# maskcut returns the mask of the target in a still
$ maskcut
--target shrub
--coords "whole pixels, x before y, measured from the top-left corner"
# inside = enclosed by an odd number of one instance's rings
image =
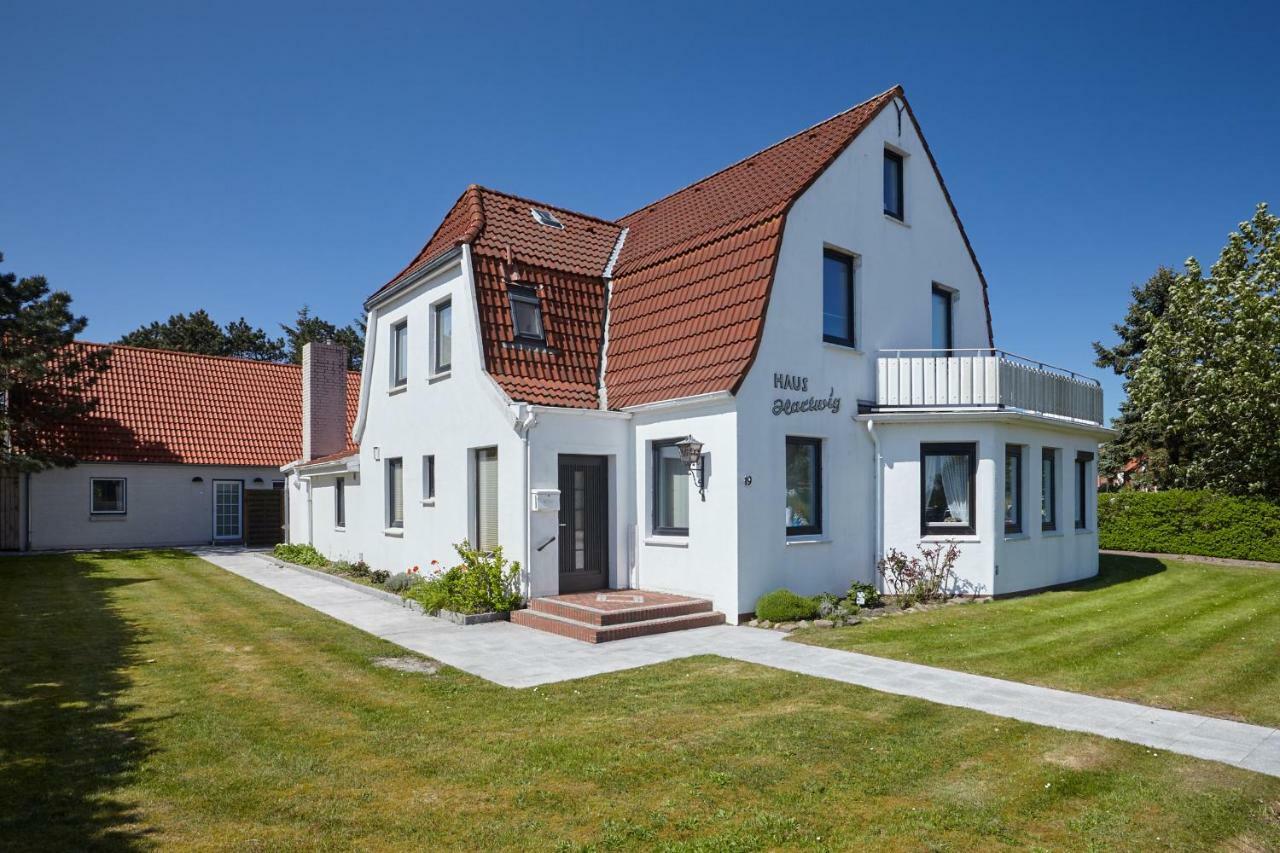
[[[829,593],[822,593],[814,598],[818,615],[824,618],[829,618],[835,615],[843,615],[841,612],[841,603],[839,598],[833,594]]]
[[[414,574],[402,572],[390,576],[385,582],[386,587],[390,592],[402,593],[409,589],[415,585],[423,582],[421,578]]]
[[[1159,492],[1124,491],[1098,495],[1099,546],[1106,549],[1195,555],[1280,562],[1280,505],[1261,498],[1237,497],[1206,491],[1171,490]]]
[[[887,591],[896,596],[904,607],[919,602],[944,600],[962,585],[954,571],[954,565],[959,555],[959,547],[951,542],[943,542],[932,547],[918,545],[919,557],[909,557],[896,549],[891,548],[886,556],[878,564],[877,568],[884,580]]]
[[[433,613],[443,609],[461,613],[505,612],[518,608],[522,602],[519,585],[520,563],[507,561],[500,546],[491,553],[477,551],[466,540],[454,546],[462,563],[442,572],[434,561],[435,572],[424,580],[409,587],[403,594],[421,603],[424,609]]]
[[[282,543],[276,545],[273,550],[273,555],[277,558],[287,562],[307,566],[327,566],[329,561],[312,546],[308,544],[294,544]]]
[[[385,584],[392,574],[386,570],[372,570],[369,575],[371,581],[377,584]]]
[[[846,601],[857,607],[874,608],[879,607],[884,603],[879,591],[873,584],[863,583],[854,581],[850,586],[846,595]]]
[[[814,618],[818,613],[818,604],[814,599],[800,595],[790,590],[783,588],[764,594],[756,603],[756,614],[757,618],[775,622],[788,622]]]

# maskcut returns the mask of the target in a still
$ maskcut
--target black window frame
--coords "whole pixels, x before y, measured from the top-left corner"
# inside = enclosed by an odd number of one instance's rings
[[[1050,532],[1057,530],[1057,515],[1058,511],[1057,500],[1057,448],[1043,447],[1041,455],[1041,531]],[[1045,469],[1044,462],[1049,462],[1049,470],[1050,474],[1047,484],[1047,491],[1044,473]],[[1045,520],[1046,495],[1048,510],[1048,520]]]
[[[90,477],[90,515],[122,516],[127,515],[127,477]],[[95,509],[95,499],[94,490],[95,484],[100,481],[118,482],[120,486],[120,509],[112,510],[101,510]]]
[[[345,477],[338,477],[335,481],[334,504],[334,519],[335,527],[340,528],[345,528]]]
[[[683,438],[674,438],[651,441],[651,484],[650,493],[652,508],[652,531],[654,536],[689,536],[688,519],[684,527],[661,525],[661,505],[660,501],[662,468],[662,450],[669,447],[677,447],[678,443]]]
[[[391,325],[391,344],[390,384],[393,389],[407,386],[409,370],[408,345],[408,319],[404,318]],[[402,357],[404,366],[404,374],[399,373]],[[402,330],[404,334],[403,341],[400,336]]]
[[[819,535],[823,534],[823,516],[824,512],[823,499],[823,466],[822,439],[813,437],[793,436],[786,436],[784,448],[788,449],[792,446],[814,447],[814,503],[813,512],[815,524],[796,526],[787,526],[785,530],[787,537]],[[785,496],[787,467],[784,449],[784,494]]]
[[[391,457],[386,460],[386,525],[387,529],[396,529],[403,530],[405,525],[404,512],[404,476],[403,457]],[[394,494],[394,479],[392,473],[393,468],[399,469],[401,500],[401,516],[398,520],[394,516],[395,507]]]
[[[976,518],[977,442],[927,442],[920,445],[920,491],[919,504],[921,537],[948,537],[962,535],[976,535]],[[969,522],[965,525],[931,523],[927,521],[927,503],[928,495],[926,477],[926,458],[930,455],[965,455],[969,457]]]
[[[897,166],[896,175],[896,193],[900,208],[895,212],[886,205],[884,209],[884,214],[900,222],[905,222],[905,156],[886,147],[884,151],[884,163],[894,162]],[[887,168],[884,175],[884,189],[888,187]]]
[[[434,303],[431,307],[431,323],[430,372],[432,376],[442,376],[451,372],[452,364],[452,301],[450,297]],[[450,350],[448,360],[442,362],[440,353],[441,321],[442,316],[447,309],[449,313],[448,326],[449,330]]]
[[[423,459],[423,500],[430,501],[434,501],[436,495],[435,462],[435,454],[424,454]]]
[[[1025,502],[1024,451],[1023,445],[1007,444],[1005,448],[1005,497],[1007,502],[1009,495],[1009,459],[1015,460],[1014,481],[1015,486],[1014,519],[1011,523],[1006,516],[1004,524],[1005,534],[1020,534],[1024,532],[1024,506]]]
[[[1088,530],[1088,512],[1087,497],[1090,480],[1089,474],[1091,465],[1094,459],[1094,454],[1086,451],[1077,451],[1075,462],[1076,497],[1075,506],[1076,516],[1074,525],[1076,530]],[[1096,492],[1096,484],[1094,488]]]
[[[940,349],[949,351],[955,349],[955,335],[954,312],[955,290],[934,282],[931,288],[930,318],[931,322],[931,339],[933,326],[933,310],[937,297],[941,296],[945,298],[946,328],[947,332],[945,346]]]
[[[824,248],[823,255],[823,341],[853,348],[857,347],[856,330],[857,309],[855,300],[856,294],[856,264],[854,255],[831,248]],[[825,275],[826,262],[829,258],[847,265],[848,271],[845,296],[847,300],[848,310],[846,334],[842,336],[831,335],[826,332]]]
[[[513,284],[508,286],[508,300],[513,332],[513,337],[516,342],[537,345],[546,345],[546,331],[545,318],[542,311],[540,298],[535,287]],[[517,303],[533,307],[539,331],[538,333],[526,332],[521,331],[517,318],[516,307]]]

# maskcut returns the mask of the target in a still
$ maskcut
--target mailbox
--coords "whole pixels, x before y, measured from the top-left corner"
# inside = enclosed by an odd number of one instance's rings
[[[560,491],[555,489],[534,489],[532,492],[532,511],[551,511],[558,512],[560,508]]]

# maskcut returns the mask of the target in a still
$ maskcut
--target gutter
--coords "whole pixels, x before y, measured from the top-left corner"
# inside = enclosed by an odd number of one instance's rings
[[[524,446],[524,537],[525,541],[524,566],[528,580],[525,591],[527,597],[531,597],[532,584],[531,565],[532,556],[531,503],[531,455],[530,432],[537,422],[537,417],[531,405],[520,404],[516,407],[517,415],[515,426],[521,435]]]

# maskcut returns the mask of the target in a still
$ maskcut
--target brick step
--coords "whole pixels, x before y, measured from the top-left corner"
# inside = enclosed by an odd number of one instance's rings
[[[557,598],[535,598],[530,603],[530,610],[596,626],[609,626],[703,613],[712,612],[712,602],[705,599],[691,599],[620,609],[602,609]]]
[[[595,625],[531,609],[524,609],[511,612],[511,621],[516,624],[591,643],[598,643],[722,624],[726,621],[723,613],[717,612],[702,612],[610,625]]]

